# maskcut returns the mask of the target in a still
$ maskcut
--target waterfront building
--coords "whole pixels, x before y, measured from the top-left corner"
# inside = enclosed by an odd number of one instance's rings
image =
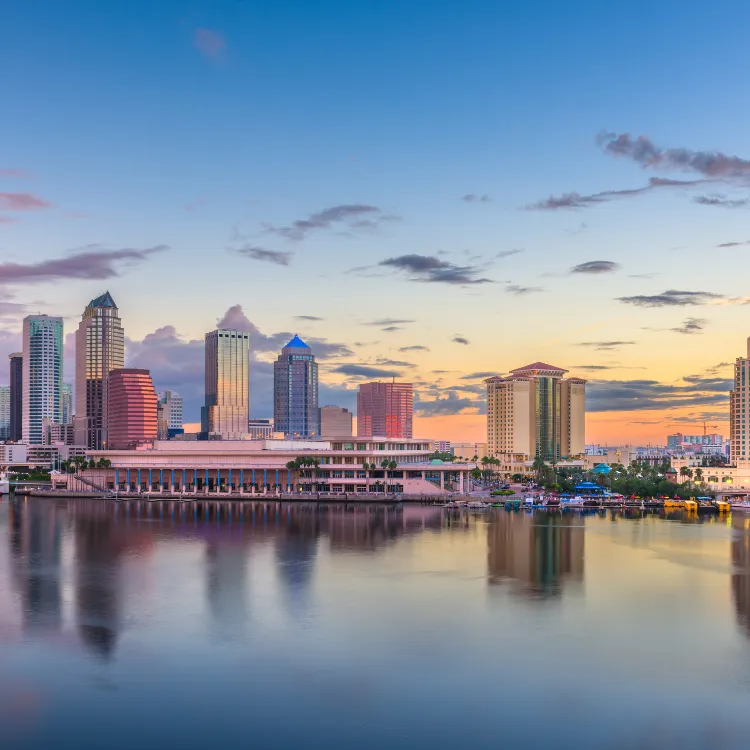
[[[109,374],[108,399],[108,446],[116,450],[126,450],[157,440],[157,397],[149,371],[144,369],[124,368],[112,370]]]
[[[61,317],[52,317],[45,315],[31,315],[24,318],[22,339],[23,343],[22,424],[22,441],[31,444],[41,444],[43,439],[43,426],[46,419],[52,422],[60,422],[62,414],[63,340],[63,321]]]
[[[73,424],[73,389],[71,384],[62,383],[61,396],[62,401],[61,406],[61,424]]]
[[[246,436],[249,416],[249,370],[250,336],[248,332],[225,329],[219,329],[205,334],[205,403],[201,411],[201,432],[204,439],[238,439]]]
[[[22,353],[13,353],[9,354],[10,366],[10,432],[9,439],[16,442],[21,441],[22,437],[23,391],[23,357]]]
[[[315,355],[307,344],[296,335],[284,348],[274,364],[274,419],[275,429],[288,437],[301,438],[320,437],[320,420],[318,406],[318,366],[315,360]]]
[[[183,418],[183,400],[181,395],[175,391],[168,389],[159,396],[159,402],[162,408],[162,415],[167,437],[171,438],[178,434],[184,433]]]
[[[10,424],[11,402],[10,386],[0,386],[0,440],[10,440]]]
[[[525,367],[513,370],[508,377],[493,377],[485,380],[487,388],[487,439],[489,455],[498,457],[505,456],[525,460],[541,457],[546,461],[558,461],[562,458],[583,455],[585,450],[585,380],[577,378],[565,378],[566,370],[537,361]]]
[[[108,392],[110,371],[124,367],[124,334],[117,306],[108,291],[87,305],[76,333],[76,420],[76,443],[95,449],[105,446],[108,439]]]
[[[250,439],[256,440],[259,439],[271,439],[274,435],[274,425],[272,420],[268,419],[250,419],[248,422],[248,432]]]
[[[441,440],[434,440],[433,443],[433,451],[440,453],[452,453],[452,445],[451,441]]]
[[[359,385],[357,401],[357,436],[381,436],[392,438],[411,438],[413,434],[413,383],[390,383],[370,382]]]
[[[247,440],[225,441],[156,441],[137,450],[116,450],[88,451],[89,458],[107,458],[112,464],[110,469],[86,470],[85,477],[104,489],[117,489],[123,491],[178,491],[215,494],[246,493],[271,494],[290,491],[303,494],[322,492],[343,493],[394,492],[418,495],[433,495],[448,491],[463,493],[469,490],[469,472],[476,467],[472,463],[431,461],[432,445],[428,439],[393,439],[377,437],[334,440]],[[63,475],[52,478],[56,486],[79,490],[75,477]],[[319,466],[298,469],[290,468],[289,464],[299,458],[315,459]],[[395,468],[381,468],[382,461],[395,462]]]
[[[347,408],[331,405],[327,405],[320,408],[320,433],[322,438],[335,437],[351,437],[353,434],[353,415]]]
[[[748,429],[750,425],[750,337],[747,341],[747,357],[737,357],[734,367],[734,379],[733,388],[730,392],[730,457],[733,462],[750,461],[750,443],[748,439]]]

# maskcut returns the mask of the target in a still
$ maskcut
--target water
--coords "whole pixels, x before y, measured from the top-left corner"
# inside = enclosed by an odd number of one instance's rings
[[[750,732],[750,518],[692,520],[570,514],[551,516],[504,512],[457,515],[438,508],[320,509],[210,503],[201,508],[173,503],[26,500],[7,501],[0,503],[0,733],[1,748],[272,748],[465,748],[746,748]]]

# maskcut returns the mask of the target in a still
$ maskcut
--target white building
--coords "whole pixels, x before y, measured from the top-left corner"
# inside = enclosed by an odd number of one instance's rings
[[[10,440],[10,386],[0,386],[0,440]]]

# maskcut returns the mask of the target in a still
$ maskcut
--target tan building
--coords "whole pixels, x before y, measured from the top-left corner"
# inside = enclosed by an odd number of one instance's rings
[[[320,433],[322,438],[339,437],[351,437],[353,434],[353,415],[348,409],[337,406],[328,405],[320,408]]]
[[[747,357],[738,357],[735,362],[734,369],[734,387],[730,394],[730,457],[732,461],[737,463],[750,460],[750,442],[748,442],[748,426],[750,426],[750,337],[747,343]]]
[[[567,371],[541,362],[537,362],[514,371],[507,377],[494,377],[486,380],[488,413],[487,420],[488,453],[496,457],[513,456],[515,461],[540,457],[548,461],[558,461],[562,458],[582,455],[585,450],[585,380],[564,377]]]
[[[454,457],[458,458],[462,458],[469,461],[476,455],[480,459],[488,454],[488,447],[486,442],[478,443],[457,443],[453,442],[451,447]]]

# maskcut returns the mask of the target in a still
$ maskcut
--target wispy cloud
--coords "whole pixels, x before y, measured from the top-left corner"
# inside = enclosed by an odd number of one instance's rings
[[[460,377],[460,380],[484,380],[484,379],[496,376],[499,373],[491,371],[481,371],[468,374]]]
[[[195,30],[193,41],[196,48],[204,57],[214,62],[218,62],[224,59],[227,49],[227,43],[225,38],[217,32],[207,28],[199,28]]]
[[[0,209],[11,211],[28,211],[49,208],[52,204],[34,195],[27,193],[8,193],[4,192],[0,194]]]
[[[318,230],[329,229],[339,225],[351,230],[376,230],[383,222],[397,220],[396,216],[384,213],[379,207],[363,204],[342,204],[312,214],[306,218],[296,220],[287,226],[277,227],[271,225],[265,227],[268,232],[276,234],[290,240],[297,241],[303,240],[311,233]]]
[[[489,283],[493,283],[491,279],[479,276],[483,269],[476,266],[459,266],[432,256],[409,254],[387,259],[379,263],[380,266],[393,268],[407,273],[410,280],[419,282],[440,283],[459,285],[471,285]]]
[[[534,293],[544,292],[544,288],[536,286],[525,286],[510,284],[505,286],[505,291],[511,294],[517,295],[519,296]]]
[[[750,245],[750,240],[748,241],[737,241],[727,242],[716,245],[717,248],[728,248],[746,245]]]
[[[644,168],[654,168],[698,173],[708,178],[728,178],[750,175],[750,161],[736,156],[729,156],[717,151],[698,151],[682,148],[673,148],[665,149],[658,147],[646,136],[632,137],[629,133],[618,134],[610,132],[602,132],[596,140],[606,153],[620,157],[629,158]]]
[[[430,351],[428,347],[420,345],[413,345],[411,346],[400,347],[398,351],[406,353],[406,352],[419,351]]]
[[[331,370],[332,372],[358,378],[386,378],[401,377],[402,373],[396,370],[370,366],[371,365],[353,364],[344,364],[336,367]]]
[[[571,268],[571,274],[599,274],[615,272],[620,269],[620,266],[617,262],[598,260],[581,263]]]
[[[364,325],[377,327],[386,326],[407,324],[411,324],[415,322],[414,320],[408,319],[382,318],[364,323]]]
[[[677,333],[690,335],[702,333],[708,322],[706,319],[690,317],[684,320],[682,325],[677,327],[671,328],[670,330]]]
[[[622,297],[617,297],[618,301],[628,304],[643,307],[672,307],[695,306],[707,304],[717,300],[725,299],[721,295],[704,291],[694,291],[668,290],[660,294],[650,295],[638,295]]]
[[[600,351],[611,351],[619,348],[625,346],[635,345],[638,342],[632,341],[624,341],[612,340],[610,341],[582,342],[576,345],[583,347],[588,347]]]
[[[487,203],[491,201],[490,197],[486,194],[480,195],[471,193],[466,195],[462,196],[461,200],[468,203],[473,203],[478,202]]]
[[[288,266],[294,254],[290,252],[284,252],[271,250],[260,247],[247,245],[243,247],[239,248],[234,251],[238,254],[251,259],[283,266]]]
[[[315,322],[319,322],[324,320],[324,318],[315,316],[307,315],[298,315],[300,316],[295,316],[295,320]]]
[[[668,410],[693,406],[701,406],[728,403],[728,382],[717,379],[686,383],[686,385],[667,384],[652,380],[591,380],[587,388],[586,408],[588,412],[607,412],[653,410]]]
[[[155,254],[169,249],[167,245],[159,245],[150,248],[142,249],[125,248],[116,250],[106,250],[95,246],[74,252],[70,255],[29,264],[9,263],[0,263],[0,283],[19,284],[65,279],[95,279],[100,280],[119,276],[122,269],[130,265],[145,261]]]
[[[697,196],[693,198],[693,201],[701,205],[717,207],[732,208],[740,208],[748,206],[750,203],[750,198],[738,199],[732,199],[722,194],[715,194],[717,195],[703,196]]]
[[[424,417],[435,416],[444,416],[455,415],[463,413],[485,413],[486,406],[484,400],[480,399],[474,399],[458,396],[455,392],[450,392],[444,397],[439,397],[433,400],[427,400],[417,397],[414,409],[417,414]]]
[[[451,340],[455,343],[465,345],[469,345],[469,342],[470,343],[468,339],[462,336],[458,335],[457,335]]]

